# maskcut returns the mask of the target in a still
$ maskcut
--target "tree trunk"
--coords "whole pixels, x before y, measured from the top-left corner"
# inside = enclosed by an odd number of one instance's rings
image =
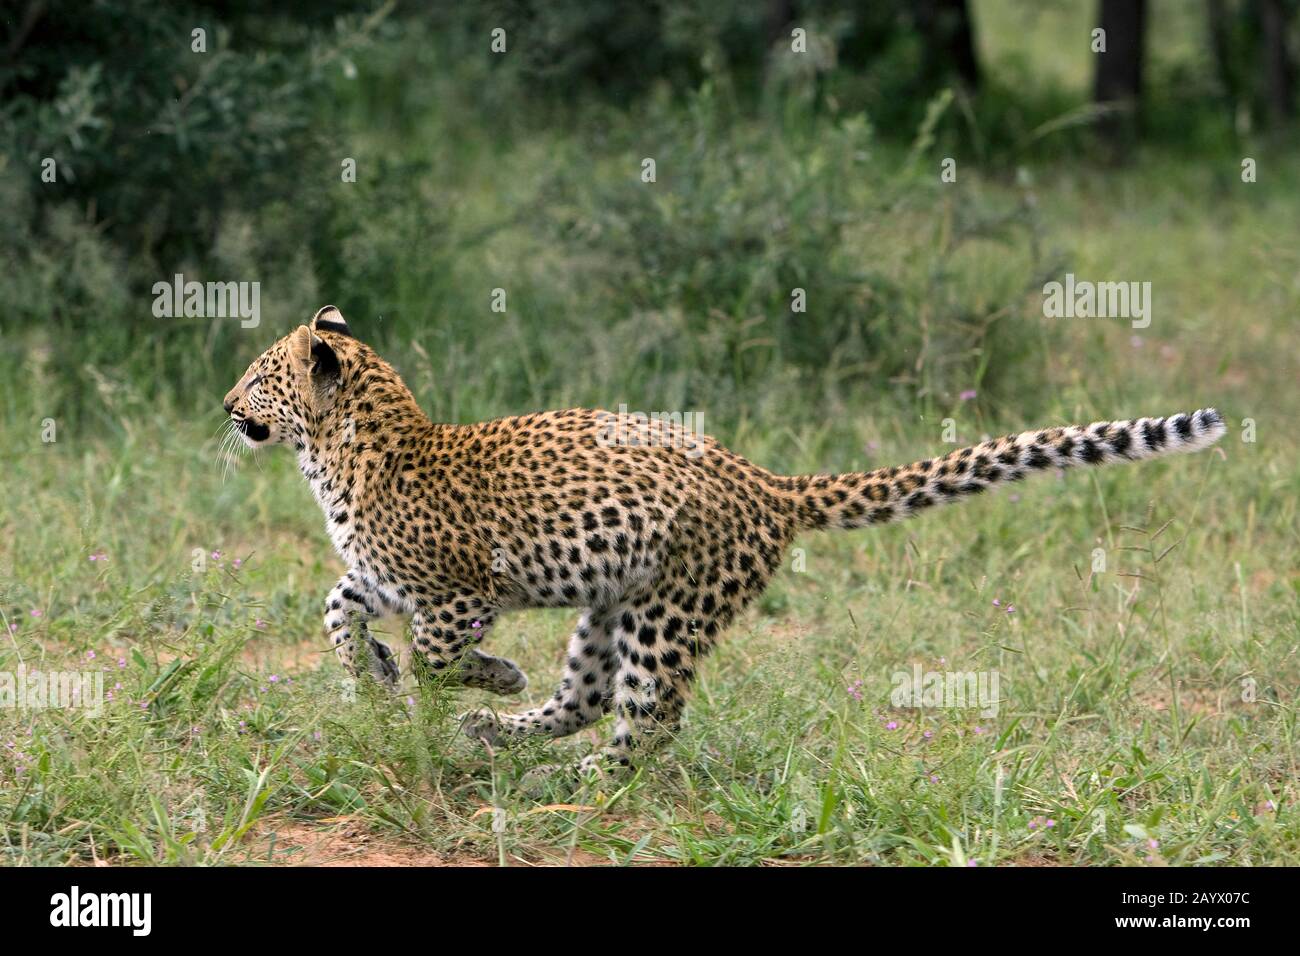
[[[1260,0],[1261,39],[1265,71],[1267,104],[1272,121],[1279,124],[1287,122],[1293,117],[1295,109],[1294,90],[1294,71],[1287,42],[1290,11],[1282,0]]]
[[[1207,0],[1206,6],[1209,40],[1217,75],[1226,99],[1229,124],[1234,124],[1241,97],[1241,84],[1233,61],[1229,20],[1224,4],[1224,0]]]
[[[955,73],[967,88],[973,90],[979,87],[980,71],[975,45],[973,28],[967,0],[917,0],[915,12],[918,27],[926,41],[926,74],[935,79]]]
[[[1096,53],[1096,66],[1094,88],[1094,102],[1115,107],[1118,111],[1104,116],[1099,123],[1099,129],[1115,151],[1127,151],[1135,142],[1139,125],[1139,110],[1141,101],[1147,6],[1147,0],[1100,0],[1099,24],[1105,35],[1105,52]]]
[[[788,41],[792,22],[794,18],[794,13],[792,0],[767,0],[765,21],[767,37],[769,48],[783,39]]]

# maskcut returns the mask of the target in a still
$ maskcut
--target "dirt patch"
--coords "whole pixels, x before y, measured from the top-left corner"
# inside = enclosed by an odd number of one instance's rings
[[[1178,689],[1178,700],[1181,713],[1185,716],[1192,716],[1205,720],[1225,717],[1231,705],[1240,703],[1240,691],[1234,688],[1212,687],[1182,683]],[[1162,713],[1169,712],[1172,702],[1172,695],[1167,684],[1134,696],[1142,709]]]
[[[490,866],[490,861],[474,857],[450,858],[439,853],[379,837],[356,821],[344,820],[335,823],[315,825],[296,821],[279,821],[263,829],[260,839],[267,848],[267,859],[276,865],[325,867],[338,866],[385,867],[396,866]]]
[[[334,663],[333,652],[324,634],[316,635],[290,643],[272,638],[259,640],[260,635],[255,633],[244,646],[239,655],[241,663],[258,672],[286,671],[293,673],[316,670],[324,659]]]
[[[412,842],[377,834],[362,822],[351,818],[336,818],[316,823],[288,820],[270,820],[260,833],[260,843],[265,849],[264,859],[278,866],[348,867],[482,867],[500,865],[496,857],[465,852],[448,854],[437,852]],[[575,850],[571,856],[561,853],[525,859],[513,857],[507,861],[509,865],[530,866],[580,866],[609,865],[609,860],[582,850]]]
[[[1030,868],[1059,867],[1072,865],[1056,858],[1046,856],[1036,853],[1028,853],[997,865],[1004,866]]]

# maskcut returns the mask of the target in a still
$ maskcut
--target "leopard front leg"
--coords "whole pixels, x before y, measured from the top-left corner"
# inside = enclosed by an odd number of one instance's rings
[[[413,650],[418,657],[416,676],[436,675],[454,668],[455,677],[465,685],[503,694],[515,694],[527,688],[527,677],[514,662],[483,653],[476,647],[496,620],[496,611],[475,594],[453,595],[436,605],[420,606],[412,616]]]
[[[369,592],[360,576],[350,571],[339,580],[326,599],[325,629],[339,659],[347,670],[355,676],[361,676],[357,656],[358,644],[365,644],[365,654],[368,659],[368,671],[390,689],[396,687],[400,674],[397,658],[388,646],[369,634],[367,622],[377,617],[384,606],[382,598]]]
[[[550,700],[537,707],[513,714],[498,714],[490,710],[479,710],[462,715],[462,729],[466,735],[490,743],[498,743],[507,738],[529,735],[544,735],[558,738],[574,733],[601,717],[610,704],[610,682],[618,663],[607,622],[600,612],[588,610],[583,613],[569,642],[563,679]]]

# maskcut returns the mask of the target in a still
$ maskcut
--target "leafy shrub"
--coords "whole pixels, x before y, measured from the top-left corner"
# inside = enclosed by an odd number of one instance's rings
[[[364,39],[356,18],[342,15],[366,5],[341,1],[279,5],[275,14],[257,12],[260,5],[185,2],[160,5],[143,0],[109,0],[91,5],[64,3],[30,5],[31,25],[10,41],[14,53],[0,68],[5,105],[0,116],[0,164],[27,187],[24,195],[9,196],[18,215],[6,217],[0,241],[12,251],[53,230],[52,213],[88,223],[121,251],[129,280],[147,284],[179,264],[207,257],[226,216],[260,210],[277,201],[289,215],[312,193],[303,158],[320,153],[319,117],[328,87],[321,75],[347,49]],[[43,161],[55,160],[56,182],[42,181]],[[195,52],[196,31],[201,29],[204,52]],[[292,214],[285,227],[302,224]]]
[[[0,279],[12,308],[3,319],[29,354],[41,353],[61,414],[143,408],[150,397],[212,412],[234,373],[269,342],[328,299],[352,315],[363,337],[391,356],[436,416],[464,418],[557,404],[633,402],[714,409],[714,420],[739,418],[763,394],[895,391],[946,403],[967,386],[996,387],[1022,355],[1021,300],[1039,269],[1030,211],[937,182],[931,153],[947,99],[929,105],[910,154],[877,139],[873,122],[822,99],[833,50],[804,70],[773,70],[761,109],[737,96],[738,74],[721,55],[696,62],[690,88],[656,87],[630,111],[594,99],[539,115],[506,105],[530,80],[528,61],[496,65],[467,23],[444,7],[388,30],[378,18],[345,17],[331,34],[320,14],[263,16],[236,8],[219,16],[200,4],[170,8],[164,17],[131,0],[114,0],[77,28],[94,39],[140,22],[148,56],[90,46],[62,18],[49,39],[72,57],[62,75],[44,53],[2,80],[14,94],[2,117],[9,135],[3,162],[33,171],[42,152],[55,151],[71,175],[54,187],[31,175],[0,180],[12,216],[0,225],[0,249],[23,265]],[[149,286],[177,270],[192,278],[261,281],[263,325],[250,333],[228,318],[154,320]],[[188,51],[195,22],[214,22],[207,59]],[[338,161],[360,156],[357,182],[340,183]],[[657,183],[640,182],[640,163],[649,154],[658,164]],[[490,312],[489,295],[508,287],[509,311]]]

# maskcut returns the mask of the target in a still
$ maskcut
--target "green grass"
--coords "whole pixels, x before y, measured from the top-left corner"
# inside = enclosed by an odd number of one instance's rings
[[[16,471],[38,521],[10,516],[20,590],[5,601],[19,626],[3,662],[69,670],[103,666],[116,698],[99,718],[58,711],[5,713],[0,795],[9,862],[52,863],[99,857],[147,862],[255,862],[276,859],[277,821],[351,817],[386,837],[457,857],[558,859],[572,846],[606,860],[743,864],[770,861],[963,862],[1296,862],[1295,580],[1283,556],[1294,547],[1294,498],[1278,509],[1276,494],[1295,479],[1243,449],[1099,475],[1054,479],[894,530],[808,539],[805,573],[785,572],[704,669],[685,730],[630,782],[533,797],[518,786],[529,766],[584,753],[588,740],[525,747],[491,756],[455,735],[451,712],[479,702],[447,687],[392,700],[363,686],[349,702],[319,633],[319,598],[336,572],[306,490],[283,457],[222,484],[204,461],[199,429],[181,426],[171,434],[194,445],[173,453],[147,437],[122,448],[23,456]],[[1000,671],[1005,702],[993,721],[962,710],[890,711],[889,674],[918,662],[939,669]],[[559,672],[567,615],[517,615],[494,636],[493,649],[521,661],[540,695]],[[200,574],[191,570],[193,548],[223,553]],[[1107,549],[1107,573],[1089,575],[1094,546]],[[1140,827],[1161,845],[1152,855],[1131,835]],[[501,806],[505,830],[476,810]],[[1246,676],[1259,685],[1253,703],[1241,700]],[[1017,606],[1010,616],[991,606],[994,596]],[[1027,827],[1041,817],[1057,821],[1048,832]],[[862,679],[860,703],[845,688]],[[588,807],[532,812],[557,803]]]
[[[301,828],[342,831],[340,841],[433,853],[449,860],[722,863],[788,862],[1152,864],[1300,862],[1296,721],[1297,639],[1295,400],[1281,356],[1294,354],[1295,258],[1253,209],[1236,202],[1221,222],[1181,214],[1187,201],[1174,166],[1157,180],[1134,174],[1106,179],[1107,205],[1085,179],[1041,185],[1052,206],[1051,240],[1070,248],[1077,274],[1133,274],[1169,291],[1139,349],[1123,324],[1079,320],[1053,349],[1030,345],[1051,390],[1049,420],[1160,413],[1216,401],[1232,425],[1219,453],[1051,478],[892,528],[804,538],[805,571],[784,570],[704,667],[684,730],[631,780],[532,793],[520,784],[529,767],[583,755],[602,732],[490,754],[456,734],[452,713],[493,699],[444,687],[389,699],[362,685],[351,701],[320,633],[319,602],[339,571],[313,501],[287,454],[263,454],[223,481],[211,437],[220,417],[146,416],[128,390],[103,393],[110,429],[40,443],[39,377],[28,404],[5,417],[8,495],[1,510],[5,624],[18,626],[0,655],[0,669],[104,667],[115,698],[98,718],[67,711],[0,711],[0,809],[7,862],[253,863],[301,859]],[[783,471],[902,462],[939,449],[938,424],[858,386],[812,395],[775,384],[723,441]],[[890,674],[918,662],[929,668],[1000,672],[1003,703],[994,720],[964,710],[891,710]],[[492,636],[492,649],[518,660],[532,676],[531,699],[546,695],[560,668],[569,615],[547,612],[514,616]],[[961,440],[1032,424],[1011,402],[965,404],[954,412]],[[1256,419],[1257,442],[1241,441],[1245,417]],[[1105,549],[1106,572],[1092,573],[1094,548]]]

